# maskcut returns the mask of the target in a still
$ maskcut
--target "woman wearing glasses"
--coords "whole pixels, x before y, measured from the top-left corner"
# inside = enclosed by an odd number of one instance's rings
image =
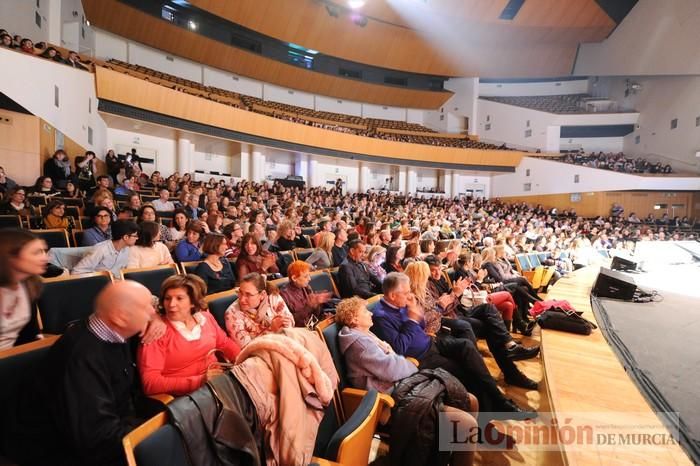
[[[270,285],[260,273],[251,273],[240,279],[238,298],[225,312],[225,322],[228,335],[242,348],[246,346],[255,337],[269,333],[278,332],[281,328],[294,327],[294,318],[274,285]]]
[[[111,211],[106,207],[97,207],[94,212],[92,218],[93,224],[94,226],[88,229],[83,232],[81,246],[92,246],[112,238],[111,229],[111,219],[112,221]]]
[[[26,199],[26,192],[24,188],[16,187],[16,188],[9,190],[7,194],[6,201],[0,204],[0,215],[11,215],[32,216],[36,216],[36,210]]]

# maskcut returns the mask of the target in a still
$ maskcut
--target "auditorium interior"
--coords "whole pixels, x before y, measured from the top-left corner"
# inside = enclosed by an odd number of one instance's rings
[[[0,466],[67,465],[377,465],[579,466],[700,464],[700,351],[696,350],[700,268],[700,67],[697,44],[700,2],[687,0],[1,0],[0,9],[0,295]]]

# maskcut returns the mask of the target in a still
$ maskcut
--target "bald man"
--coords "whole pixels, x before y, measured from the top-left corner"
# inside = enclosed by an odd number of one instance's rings
[[[22,464],[97,465],[119,465],[126,464],[121,443],[123,436],[147,418],[138,416],[136,407],[142,399],[139,385],[135,380],[136,370],[128,340],[132,337],[143,333],[154,314],[150,292],[142,285],[132,281],[122,281],[106,286],[96,299],[95,311],[89,318],[74,325],[54,344],[45,359],[38,364],[37,370],[27,382],[20,398],[12,429],[13,434],[9,445],[17,455],[13,459]]]

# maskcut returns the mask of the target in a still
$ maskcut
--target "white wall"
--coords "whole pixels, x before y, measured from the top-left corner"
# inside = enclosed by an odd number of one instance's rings
[[[560,138],[560,150],[573,150],[581,148],[587,152],[611,152],[615,153],[624,151],[623,150],[624,137],[610,137],[606,138]]]
[[[599,78],[596,88],[601,88],[626,106],[635,108],[641,112],[635,131],[624,138],[624,153],[644,156],[653,161],[662,161],[670,164],[679,171],[700,173],[700,160],[694,154],[700,150],[700,127],[696,125],[696,118],[700,116],[700,76],[675,76],[673,77],[629,77],[630,81],[641,85],[642,89],[625,97],[626,78]],[[671,119],[678,119],[677,129],[671,129]],[[639,135],[639,144],[635,142]]]
[[[166,73],[176,75],[182,78],[202,83],[202,67],[197,63],[177,57],[155,49],[132,42],[128,42],[128,58],[130,63],[138,64],[144,66]]]
[[[3,65],[3,77],[0,81],[0,91],[24,107],[36,116],[42,118],[80,145],[102,155],[105,147],[106,125],[97,111],[97,100],[95,92],[94,75],[90,73],[6,49],[0,49],[0,61]],[[59,106],[55,107],[55,88],[58,89]],[[88,129],[92,130],[92,144],[88,140]]]
[[[128,43],[123,39],[117,36],[99,30],[95,30],[95,56],[100,57],[106,60],[111,59],[116,59],[122,61],[128,61]]]
[[[465,118],[469,118],[469,134],[475,134],[475,124],[477,116],[478,84],[478,78],[453,78],[446,82],[445,88],[455,93],[441,108],[434,111],[427,111],[423,112],[423,124],[434,130],[441,132],[451,132],[455,133],[464,131],[466,125]]]
[[[392,120],[406,121],[406,117],[407,109],[403,108],[368,104],[362,104],[362,116],[366,118],[372,118]]]
[[[417,189],[429,189],[433,188],[437,189],[439,185],[439,170],[426,168],[421,167],[417,169],[416,186]]]
[[[573,74],[582,75],[619,76],[640,75],[669,75],[700,74],[700,49],[698,45],[698,32],[700,28],[700,4],[695,0],[639,0],[623,21],[606,40],[601,43],[581,44]]]
[[[51,0],[60,3],[61,27],[61,45],[66,48],[82,53],[89,54],[93,54],[95,47],[95,40],[94,31],[86,25],[86,19],[81,0]]]
[[[317,95],[315,98],[315,110],[320,111],[339,113],[356,116],[362,116],[362,103],[350,101],[330,97]]]
[[[250,96],[260,98],[262,98],[263,92],[263,87],[262,83],[241,76],[207,67],[203,67],[204,85],[215,87]]]
[[[484,197],[489,198],[491,197],[492,183],[493,176],[485,175],[479,172],[472,172],[456,171],[456,179],[453,188],[455,195],[464,194],[467,189],[482,188],[484,189]]]
[[[524,148],[537,148],[544,149],[547,145],[547,128],[555,125],[556,115],[514,106],[502,104],[481,99],[478,103],[478,113],[477,132],[482,139],[498,142],[505,142],[510,146],[516,146]],[[527,138],[525,132],[528,128],[533,133]],[[489,124],[491,129],[486,129]],[[529,120],[529,127],[526,125]]]
[[[300,91],[285,88],[269,84],[265,84],[263,90],[263,100],[278,102],[313,109],[314,107],[314,95]]]
[[[137,153],[146,154],[155,153],[155,168],[160,171],[166,177],[177,171],[177,159],[176,155],[177,145],[177,141],[173,138],[159,137],[132,131],[128,131],[112,128],[107,128],[106,148],[118,150],[117,147],[124,146],[132,147],[137,149]]]
[[[359,177],[359,171],[357,161],[339,158],[319,156],[312,156],[316,161],[316,168],[312,173],[312,178],[310,182],[313,186],[332,187],[328,182],[334,182],[339,178],[343,178],[346,183],[343,189],[352,192],[356,192],[358,187]]]
[[[265,178],[270,176],[273,178],[283,178],[294,173],[295,161],[295,157],[294,153],[277,149],[265,147],[263,149],[266,155]]]
[[[550,82],[505,83],[491,83],[479,82],[478,87],[478,94],[481,96],[526,96],[549,95],[575,94],[588,93],[588,82],[586,78],[579,80],[570,80]]]
[[[49,28],[50,0],[41,0],[38,9],[35,1],[21,0],[2,0],[0,3],[0,27],[4,28],[12,35],[18,34],[31,39],[35,43],[49,40]],[[41,27],[37,26],[35,19],[35,13],[39,13],[41,20]]]
[[[406,121],[409,123],[415,123],[423,125],[424,123],[424,111],[415,109],[407,109],[406,117],[407,115]]]
[[[501,143],[505,142],[511,147],[527,149],[538,149],[546,151],[559,151],[559,145],[558,126],[635,124],[639,117],[639,113],[583,114],[553,114],[515,106],[479,99],[478,104],[478,118],[477,131],[482,140]],[[532,131],[531,136],[525,136],[528,129]],[[491,125],[490,130],[486,130],[487,123]],[[529,120],[530,127],[526,126]]]
[[[530,157],[525,157],[517,168],[515,173],[498,175],[493,176],[491,184],[491,196],[496,197],[585,192],[628,190],[646,189],[653,190],[700,190],[700,177],[644,177],[636,175],[618,173],[606,170],[591,168]],[[525,191],[524,183],[531,183],[531,191]],[[578,184],[574,182],[575,175],[579,176]]]
[[[207,173],[215,171],[221,174],[226,173],[233,175],[231,150],[232,143],[228,141],[207,139],[208,140],[195,141],[193,149],[191,166],[199,170],[203,170]]]

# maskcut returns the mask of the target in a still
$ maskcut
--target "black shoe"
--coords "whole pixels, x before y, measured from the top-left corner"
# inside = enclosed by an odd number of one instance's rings
[[[526,322],[528,323],[521,322],[521,323],[516,330],[525,336],[530,337],[536,324],[536,320],[530,320]]]
[[[495,420],[523,420],[536,418],[539,414],[534,411],[528,411],[524,410],[515,404],[512,400],[504,398],[500,405],[494,409],[493,418]]]
[[[514,361],[530,359],[536,357],[539,353],[540,349],[539,346],[526,347],[520,344],[516,344],[505,350],[507,358]]]
[[[504,379],[507,384],[530,390],[538,390],[538,383],[524,375],[522,372],[518,371],[514,374],[509,376],[505,376]]]

